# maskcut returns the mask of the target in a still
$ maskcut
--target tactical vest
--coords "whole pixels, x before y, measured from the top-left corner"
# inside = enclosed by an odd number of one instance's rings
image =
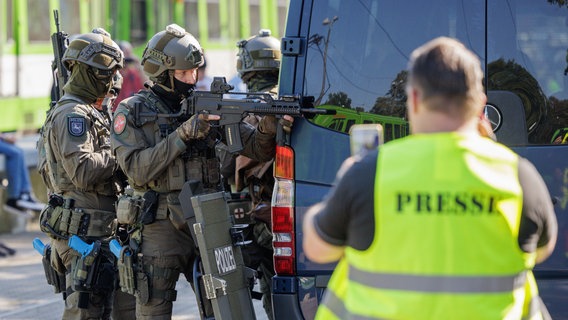
[[[38,155],[38,171],[49,191],[56,193],[62,193],[66,191],[74,191],[78,190],[66,172],[61,162],[57,158],[54,153],[49,138],[52,130],[67,130],[67,128],[53,128],[53,119],[64,107],[71,104],[79,106],[85,113],[91,122],[92,126],[90,130],[95,133],[94,136],[98,139],[93,143],[94,151],[98,151],[105,147],[110,148],[110,138],[109,123],[107,119],[97,111],[79,98],[69,94],[65,94],[55,107],[50,110],[47,114],[45,122],[40,131],[40,137],[37,143]],[[100,195],[107,196],[114,196],[118,191],[117,186],[113,180],[101,182],[91,184],[82,192],[94,192]]]
[[[194,180],[203,182],[204,189],[214,189],[218,188],[220,180],[220,167],[219,162],[215,155],[214,146],[216,141],[211,134],[210,138],[202,141],[194,141],[188,146],[188,150],[172,162],[166,171],[161,175],[144,186],[133,186],[135,190],[153,190],[159,193],[165,193],[173,191],[180,191],[186,181]],[[152,126],[143,129],[148,135],[150,131],[154,133],[151,145],[155,145],[162,141],[180,125],[184,119],[178,119],[174,117],[157,117],[156,114],[170,114],[171,110],[159,99],[155,95],[149,91],[141,91],[126,102],[134,117],[134,121],[137,127],[141,128],[147,126]]]
[[[324,301],[317,314],[318,319],[541,319],[537,287],[531,271],[535,262],[535,253],[526,254],[518,246],[518,236],[522,206],[522,192],[518,179],[518,156],[508,149],[483,138],[469,138],[453,133],[418,135],[390,142],[380,148],[374,189],[375,227],[374,239],[368,249],[360,251],[348,246],[332,277]]]

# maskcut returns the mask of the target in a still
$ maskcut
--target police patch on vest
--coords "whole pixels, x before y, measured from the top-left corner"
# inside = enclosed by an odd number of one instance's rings
[[[126,124],[126,118],[124,114],[122,113],[117,113],[119,114],[115,115],[113,122],[113,129],[115,134],[120,134],[124,131]]]
[[[68,120],[68,129],[69,133],[73,136],[79,137],[85,134],[86,128],[85,123],[85,119],[81,117],[69,117]]]

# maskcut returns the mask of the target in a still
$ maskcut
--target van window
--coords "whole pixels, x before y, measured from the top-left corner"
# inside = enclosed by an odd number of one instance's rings
[[[484,50],[484,0],[453,2],[439,0],[426,2],[421,0],[401,1],[370,1],[366,0],[350,1],[330,0],[313,10],[309,32],[304,89],[304,94],[314,96],[316,105],[322,108],[333,109],[339,114],[349,114],[358,110],[361,122],[382,123],[385,130],[385,141],[399,136],[398,132],[394,133],[388,124],[397,124],[407,128],[405,98],[406,68],[410,54],[416,47],[436,36],[445,35],[460,39],[469,45],[477,52],[483,54]],[[312,121],[317,124],[323,125],[330,122],[320,119],[328,116],[317,116]],[[404,135],[409,130],[403,129]]]
[[[447,36],[459,39],[479,56],[485,69],[488,97],[492,91],[509,91],[519,97],[521,119],[526,119],[526,139],[517,139],[524,144],[547,144],[562,142],[568,126],[568,67],[566,59],[568,47],[568,17],[566,5],[558,5],[557,1],[537,0],[491,0],[487,9],[485,0],[457,1],[436,0],[430,1],[414,0],[404,1],[368,0],[346,1],[328,0],[313,10],[307,46],[303,94],[315,97],[316,107],[336,110],[337,114],[359,113],[361,123],[370,121],[388,124],[393,119],[406,121],[405,71],[411,51],[436,36]],[[311,121],[326,128],[330,121],[322,118],[338,116],[318,115]],[[402,123],[401,137],[408,133],[408,125]],[[387,121],[382,120],[382,116],[392,117]],[[398,138],[398,131],[391,138]],[[487,42],[484,36],[487,27]]]
[[[489,2],[488,18],[487,83],[488,90],[501,90],[513,92],[520,97],[523,105],[519,112],[525,112],[527,139],[529,144],[563,144],[560,132],[568,127],[568,78],[566,74],[567,68],[568,32],[568,9],[565,4],[555,4],[556,1],[534,0],[524,0],[510,1],[501,0]]]

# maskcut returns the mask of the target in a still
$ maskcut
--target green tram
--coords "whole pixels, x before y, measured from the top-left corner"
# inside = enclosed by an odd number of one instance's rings
[[[381,125],[383,129],[384,139],[385,142],[406,136],[409,134],[409,130],[408,121],[403,118],[367,112],[345,107],[327,104],[318,106],[316,107],[335,111],[335,114],[331,115],[316,115],[312,121],[316,124],[339,132],[349,133],[352,126],[356,124],[368,124],[377,123]]]
[[[134,46],[134,52],[139,58],[148,39],[171,23],[177,23],[196,36],[205,50],[205,54],[217,52],[225,52],[225,56],[234,57],[236,53],[236,41],[257,33],[260,28],[269,28],[274,36],[281,37],[290,0],[27,0],[0,0],[0,112],[2,116],[0,123],[0,132],[21,130],[35,131],[42,125],[49,102],[49,94],[52,82],[51,65],[53,54],[50,37],[56,30],[53,11],[58,9],[60,29],[71,35],[88,32],[95,27],[102,27],[111,33],[114,40],[127,40]],[[229,64],[233,60],[218,59],[222,62],[209,62],[208,67],[217,63]]]

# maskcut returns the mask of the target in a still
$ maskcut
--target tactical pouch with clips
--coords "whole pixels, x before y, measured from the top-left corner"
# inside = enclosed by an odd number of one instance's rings
[[[132,225],[136,223],[142,209],[144,205],[144,198],[137,196],[132,196],[125,194],[119,197],[117,204],[117,219],[119,224],[123,224]]]
[[[39,218],[41,231],[45,233],[53,239],[66,239],[68,236],[68,228],[72,214],[71,209],[73,205],[72,199],[66,199],[53,193],[49,198],[48,205],[40,213]]]

